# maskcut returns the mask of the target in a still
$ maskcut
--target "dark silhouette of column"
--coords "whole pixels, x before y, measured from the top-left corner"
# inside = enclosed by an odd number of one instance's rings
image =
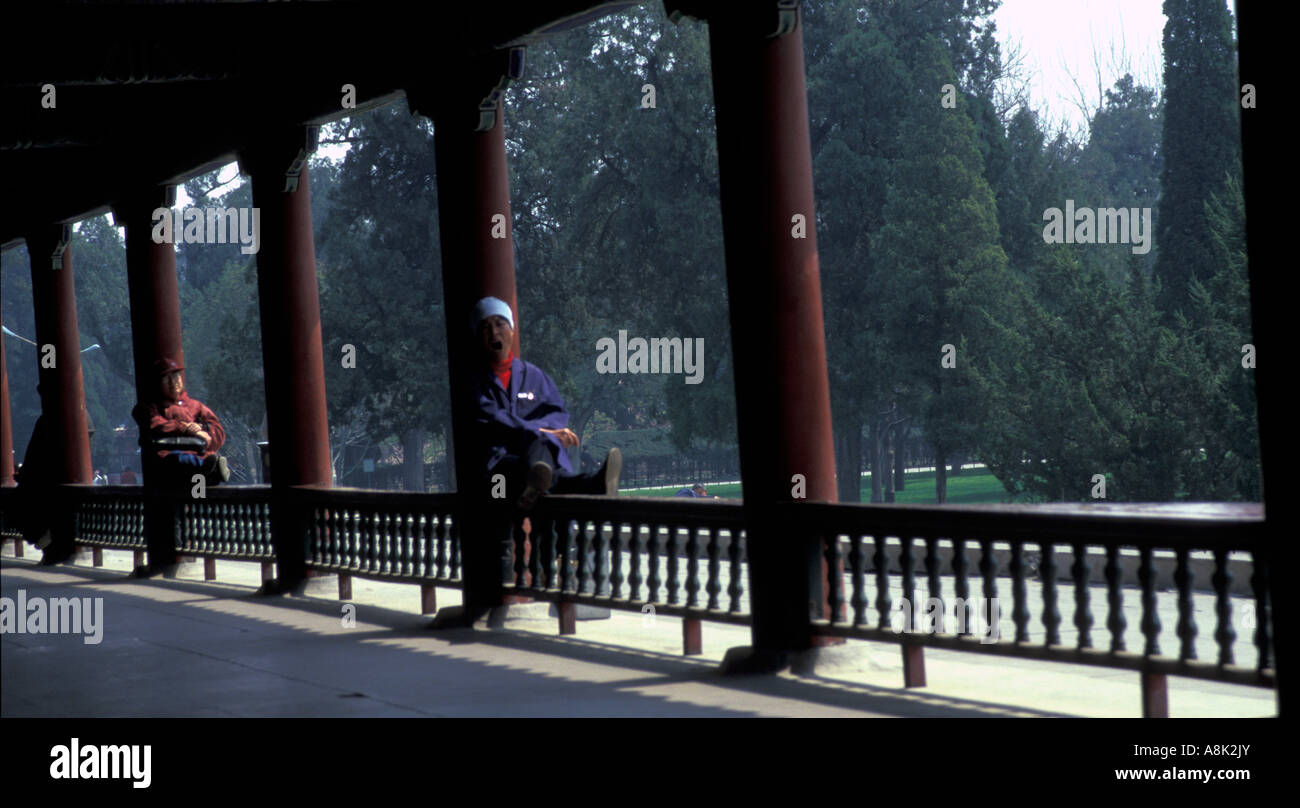
[[[72,256],[69,246],[72,231],[68,224],[37,227],[26,236],[30,256],[42,416],[53,439],[49,448],[53,480],[57,484],[88,484],[93,481],[78,329]],[[53,563],[71,555],[75,548],[76,517],[74,508],[56,491],[43,490],[38,496],[45,498],[37,507],[50,514],[51,544],[46,549],[46,559]]]
[[[72,256],[70,250],[71,226],[54,225],[37,229],[28,235],[27,243],[31,261],[32,286],[40,386],[42,393],[42,415],[56,426],[59,437],[59,482],[89,484],[92,480],[92,475],[74,284]]]
[[[698,3],[689,13],[708,17],[717,126],[721,203],[729,294],[738,424],[753,609],[753,648],[728,655],[727,669],[772,669],[784,666],[786,653],[806,649],[815,643],[809,618],[826,615],[826,570],[819,537],[807,534],[779,503],[810,501],[835,502],[837,497],[813,195],[812,168],[801,31],[796,4],[773,2],[732,6]]]
[[[262,220],[257,266],[269,440],[272,454],[271,483],[273,488],[272,529],[276,544],[278,580],[271,588],[278,592],[297,587],[306,576],[304,523],[294,511],[287,495],[290,486],[332,484],[318,288],[315,264],[307,158],[316,146],[315,127],[282,132],[258,141],[241,154],[241,168],[252,176],[253,200]]]
[[[153,574],[176,563],[175,508],[174,492],[167,491],[152,449],[144,409],[159,396],[159,377],[154,363],[165,357],[184,364],[176,258],[174,244],[153,241],[153,211],[159,207],[170,208],[175,202],[175,187],[156,187],[131,196],[115,206],[115,221],[125,228],[128,287],[131,315],[133,356],[137,406],[133,414],[139,428],[143,481],[146,491],[145,523],[149,564],[137,574]]]
[[[508,302],[515,313],[515,355],[519,356],[520,322],[516,295],[510,202],[500,94],[509,80],[522,73],[522,49],[495,53],[478,63],[462,66],[461,74],[470,76],[453,86],[409,87],[407,93],[412,112],[431,116],[435,125],[435,147],[451,402],[457,490],[461,495],[461,533],[465,607],[462,616],[469,620],[502,603],[500,548],[490,527],[491,521],[478,497],[484,470],[478,467],[479,458],[462,448],[471,445],[474,414],[467,387],[468,381],[481,359],[470,324],[473,303],[485,296],[494,296]]]

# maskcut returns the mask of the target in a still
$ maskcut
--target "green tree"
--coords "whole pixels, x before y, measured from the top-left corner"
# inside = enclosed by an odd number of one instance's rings
[[[1014,281],[1006,268],[1006,257],[999,244],[995,201],[984,176],[973,121],[960,109],[946,109],[940,104],[938,88],[956,79],[938,40],[928,39],[916,52],[906,117],[897,136],[908,148],[892,168],[884,227],[875,242],[883,268],[881,294],[891,305],[884,318],[890,377],[902,387],[906,410],[913,412],[935,454],[937,501],[946,501],[946,462],[953,451],[975,445],[979,436],[980,389],[973,371],[989,362],[998,349],[999,327],[1011,313],[1003,310]],[[955,350],[955,364],[945,366],[944,358],[954,358],[944,345]]]
[[[1160,249],[1155,268],[1161,283],[1160,305],[1170,319],[1175,311],[1190,309],[1192,281],[1204,283],[1215,274],[1213,241],[1204,203],[1213,195],[1220,193],[1229,177],[1240,178],[1241,166],[1239,115],[1239,90],[1231,16],[1222,0],[1164,0],[1163,11],[1167,18],[1163,38],[1165,97],[1162,146],[1164,153],[1157,238]]]

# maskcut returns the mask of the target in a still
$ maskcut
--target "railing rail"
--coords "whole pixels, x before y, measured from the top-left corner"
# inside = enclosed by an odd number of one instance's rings
[[[828,576],[831,619],[814,621],[819,633],[1058,661],[1091,664],[1265,686],[1274,685],[1268,557],[1262,510],[1258,505],[979,506],[975,507],[855,506],[802,503],[781,506],[783,521],[822,537],[828,567],[844,573]],[[998,633],[986,624],[1001,615],[986,614],[983,637],[968,628],[930,622],[940,611],[932,607],[924,626],[907,619],[918,612],[918,583],[925,583],[924,603],[942,607],[946,588],[960,609],[970,605],[972,572],[981,584],[980,609],[1010,597],[1012,637],[988,639]],[[1191,557],[1196,550],[1213,555],[1214,662],[1199,660]],[[1251,630],[1256,662],[1250,667],[1236,665],[1239,610],[1232,606],[1229,554],[1248,553],[1252,566],[1250,602],[1243,624]],[[1122,561],[1128,549],[1136,550],[1141,650],[1129,649]],[[1095,648],[1091,557],[1099,548],[1104,554],[1107,649]],[[1159,615],[1160,589],[1175,589],[1177,655],[1164,652],[1171,644]],[[1073,593],[1074,647],[1062,643],[1059,582],[1064,579]],[[1030,604],[1028,581],[1032,573],[1025,556],[1028,546],[1038,550],[1038,602]],[[1173,571],[1159,572],[1154,558],[1163,549],[1174,557]],[[1010,545],[1008,572],[1003,576],[994,544]],[[1030,641],[1031,618],[1042,624],[1042,642]],[[950,545],[946,566],[941,555],[941,542]],[[897,586],[889,577],[890,568],[901,570]],[[1010,591],[998,589],[1000,580],[1010,577]],[[967,556],[968,549],[979,555],[975,563]]]
[[[302,518],[307,538],[306,558],[309,569],[369,578],[457,586],[462,582],[460,529],[454,515],[459,498],[454,494],[429,494],[307,486],[291,489],[290,501]]]
[[[1267,536],[1260,505],[932,506],[788,503],[769,507],[784,533],[820,538],[828,575],[824,582],[830,618],[809,618],[817,634],[959,650],[1121,668],[1271,687],[1275,684]],[[620,497],[555,496],[542,499],[515,533],[514,571],[506,593],[557,603],[563,612],[581,604],[682,616],[687,653],[698,652],[699,621],[751,624],[744,505],[735,501]],[[427,612],[432,610],[434,586],[463,587],[462,550],[457,495],[294,487],[281,499],[267,486],[224,486],[211,488],[204,500],[176,497],[177,550],[183,555],[275,561],[269,509],[291,507],[303,534],[307,568],[340,575],[340,595],[350,597],[350,576],[421,584]],[[79,544],[140,551],[144,546],[145,489],[134,486],[62,486],[77,515]],[[950,600],[969,608],[978,586],[982,608],[995,599],[1010,606],[1007,634],[991,642],[966,626],[896,624],[900,604]],[[21,493],[8,488],[0,494],[6,513],[0,526],[9,538],[16,534],[7,513]],[[1250,569],[1247,595],[1233,588],[1243,564]],[[1213,613],[1213,629],[1198,622],[1197,609]],[[1160,604],[1178,615],[1162,624]]]
[[[531,529],[526,539],[522,530],[515,533],[515,567],[512,591],[516,594],[565,603],[582,603],[636,611],[652,607],[654,612],[729,623],[749,623],[751,618],[746,590],[748,583],[743,507],[740,502],[639,497],[554,496],[543,499],[529,517]]]

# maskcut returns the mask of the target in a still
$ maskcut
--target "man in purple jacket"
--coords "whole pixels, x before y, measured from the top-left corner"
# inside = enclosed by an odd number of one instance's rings
[[[471,321],[483,350],[483,363],[471,382],[476,408],[476,450],[485,470],[484,491],[499,492],[498,478],[504,481],[507,500],[513,500],[521,511],[529,510],[546,493],[567,494],[616,495],[622,462],[620,449],[611,448],[601,469],[575,476],[567,450],[577,446],[580,438],[568,427],[569,415],[554,380],[538,367],[513,355],[514,331],[512,311],[507,303],[495,297],[485,297],[476,304]],[[510,580],[512,545],[508,528],[503,538],[503,580]]]
[[[598,495],[616,494],[622,460],[619,449],[611,449],[601,470],[575,476],[567,450],[578,445],[578,436],[567,427],[569,418],[561,395],[552,379],[537,366],[513,356],[514,329],[512,313],[507,303],[491,296],[478,302],[472,319],[484,352],[484,364],[474,379],[478,443],[489,482],[496,474],[504,474],[508,487],[520,482],[522,490],[516,503],[522,510],[530,509],[539,497],[549,492]]]

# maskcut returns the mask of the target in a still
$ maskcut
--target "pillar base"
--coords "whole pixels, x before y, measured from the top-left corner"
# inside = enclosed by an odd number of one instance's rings
[[[177,564],[160,564],[148,563],[150,564],[137,565],[129,577],[137,579],[144,579],[153,578],[162,575],[168,578],[175,578],[176,574]]]
[[[303,595],[325,598],[333,598],[341,592],[342,586],[338,574],[320,573],[314,570],[308,570],[308,574],[303,581],[301,591]]]
[[[583,604],[567,604],[573,608],[573,616],[575,620],[598,620],[611,619],[612,613],[610,608]],[[548,616],[553,618],[559,616],[557,605],[551,602],[548,606]]]
[[[463,605],[440,608],[427,628],[436,631],[454,629],[473,628],[476,622],[487,617],[489,610],[483,609],[474,610],[474,612],[467,612]]]
[[[889,665],[882,661],[870,645],[863,643],[842,643],[834,645],[818,645],[803,651],[793,652],[789,654],[791,672],[800,676],[833,676],[837,674],[850,674],[864,671],[897,670],[899,664]]]
[[[264,596],[301,595],[305,594],[306,583],[305,579],[300,581],[292,581],[280,578],[273,578],[264,581],[263,585],[256,592],[256,596]]]
[[[728,649],[718,671],[724,675],[739,675],[772,674],[778,673],[790,667],[790,656],[789,652],[760,649],[749,646],[742,646]]]

